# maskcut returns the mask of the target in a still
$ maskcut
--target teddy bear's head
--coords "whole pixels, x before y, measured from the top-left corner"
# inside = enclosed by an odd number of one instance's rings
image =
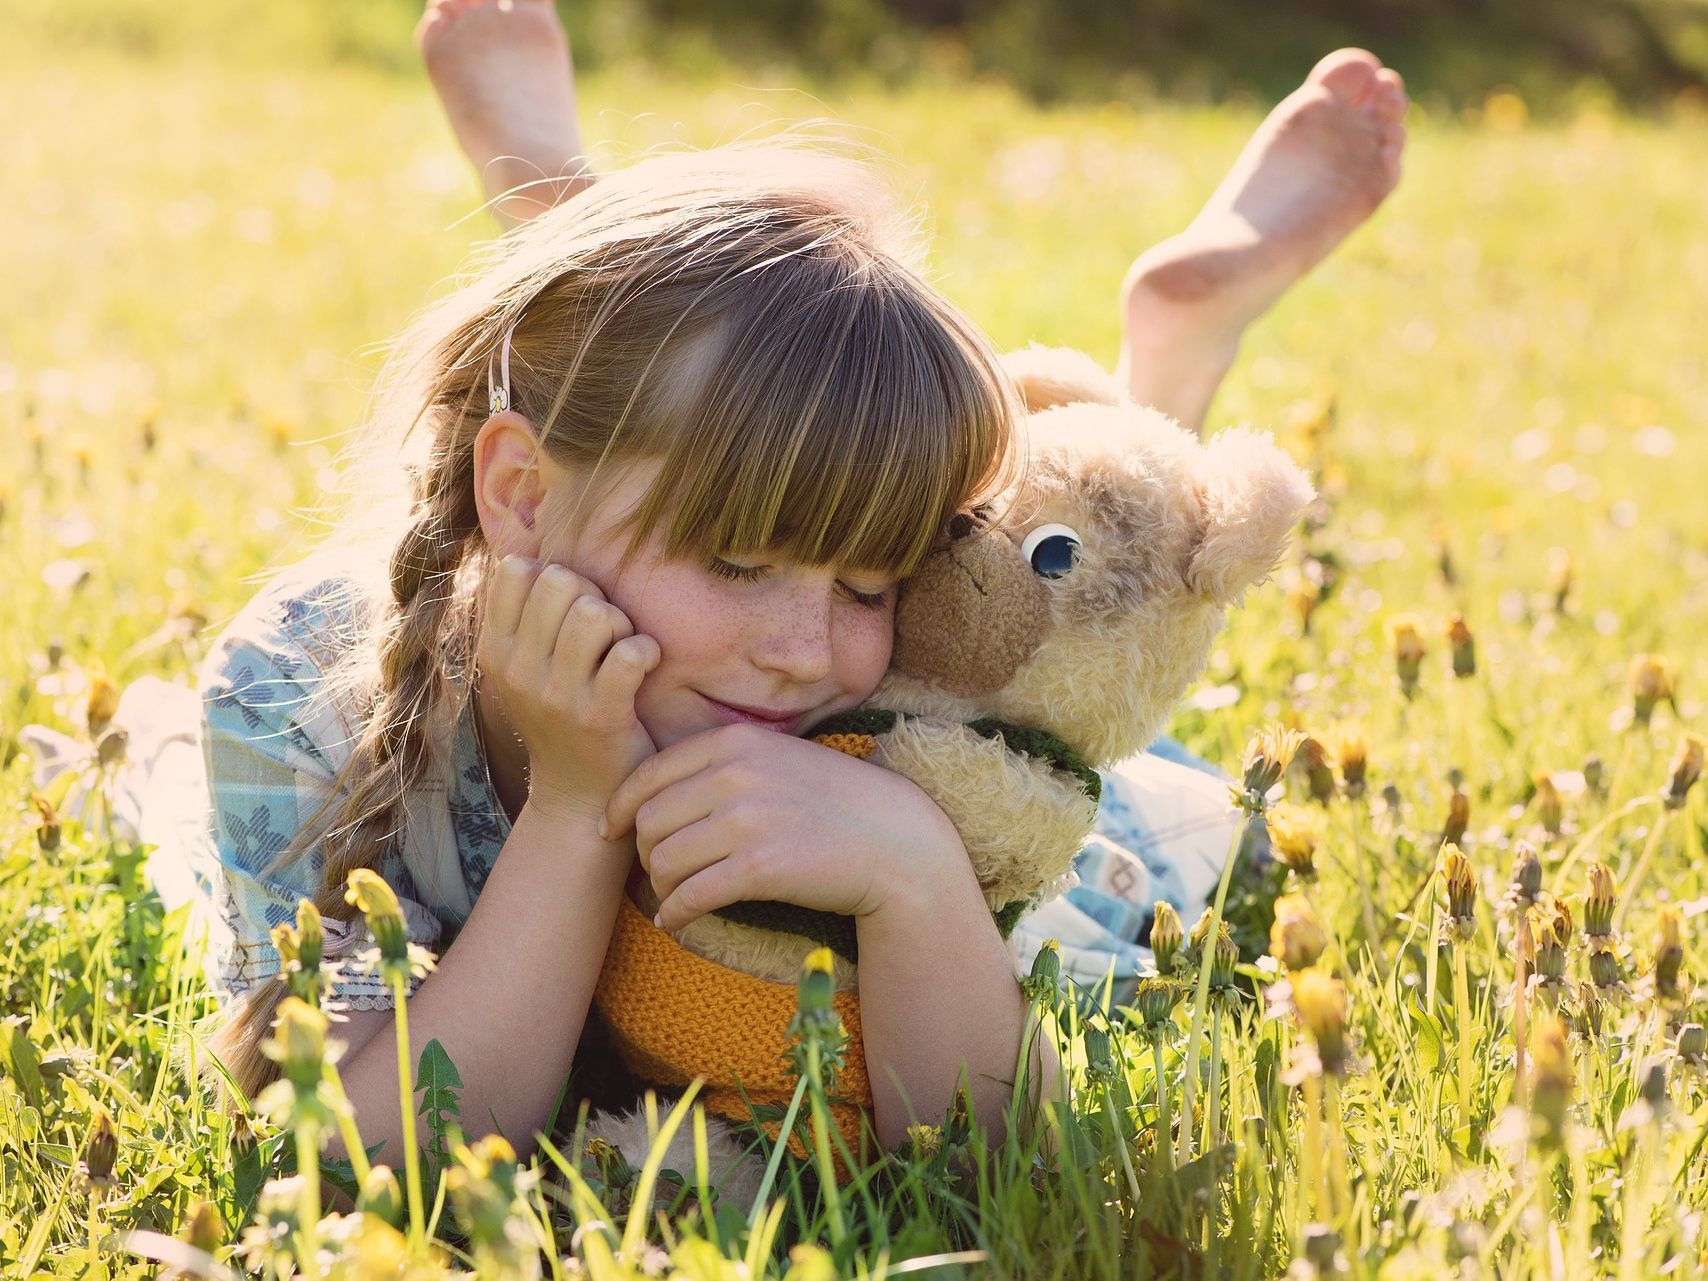
[[[957,517],[943,543],[905,585],[900,601],[891,671],[877,700],[898,710],[971,719],[985,716],[1053,732],[1093,764],[1109,764],[1145,746],[1161,730],[1173,705],[1202,670],[1228,607],[1271,571],[1313,490],[1303,473],[1266,435],[1233,427],[1203,442],[1161,414],[1125,401],[1104,373],[1078,353],[1031,350],[1011,365],[1028,408],[1029,455],[1022,477],[990,507]]]

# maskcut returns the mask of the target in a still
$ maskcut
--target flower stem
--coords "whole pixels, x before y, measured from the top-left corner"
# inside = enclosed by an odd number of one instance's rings
[[[412,1251],[419,1252],[424,1243],[425,1229],[418,1137],[413,1112],[413,1093],[409,1057],[406,979],[394,975],[391,982],[394,997],[399,1087],[405,1160],[407,1197],[410,1215],[410,1243]]]
[[[370,1167],[353,1115],[349,1108],[341,1077],[333,1063],[327,1060],[323,1065],[325,1078],[335,1091],[337,1096],[336,1114],[340,1132],[358,1187],[366,1182]]]
[[[806,1044],[810,1083],[808,1093],[811,1107],[815,1157],[830,1219],[832,1246],[840,1246],[848,1233],[843,1219],[840,1195],[829,1139],[830,1122],[821,1074],[819,1046],[809,1037]]]
[[[1305,1139],[1302,1155],[1302,1172],[1305,1185],[1311,1189],[1314,1196],[1312,1222],[1324,1221],[1331,1213],[1329,1193],[1324,1165],[1322,1141],[1321,1076],[1315,1069],[1306,1074],[1302,1083]]]
[[[320,1213],[319,1146],[315,1124],[305,1119],[298,1122],[295,1134],[296,1157],[301,1186],[298,1209],[299,1224],[298,1243],[298,1273],[307,1276],[319,1276],[318,1255],[318,1230]]]
[[[1173,1142],[1172,1123],[1169,1105],[1169,1091],[1164,1074],[1162,1040],[1163,1032],[1160,1025],[1152,1034],[1152,1046],[1155,1065],[1155,1081],[1157,1090],[1159,1139],[1155,1149],[1161,1156],[1165,1170],[1172,1170]]]
[[[1466,1148],[1469,1149],[1470,1139],[1471,1076],[1473,1055],[1470,1005],[1465,940],[1460,939],[1454,943],[1454,998],[1458,1031],[1458,1105],[1460,1124],[1466,1133]]]
[[[1211,917],[1199,961],[1199,973],[1194,995],[1186,1069],[1183,1084],[1182,1120],[1176,1164],[1183,1165],[1192,1157],[1192,1104],[1201,1050],[1201,1041],[1208,998],[1210,975],[1232,871],[1242,846],[1247,824],[1243,809],[1231,837],[1211,911]]]
[[[1205,1149],[1207,1153],[1214,1152],[1219,1145],[1221,1136],[1220,1099],[1221,1040],[1222,1018],[1219,1003],[1210,1010],[1211,1028],[1211,1047],[1206,1101],[1206,1132]]]

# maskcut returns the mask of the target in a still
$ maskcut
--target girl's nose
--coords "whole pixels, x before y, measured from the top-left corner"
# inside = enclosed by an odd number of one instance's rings
[[[806,685],[823,681],[832,671],[831,602],[828,595],[821,591],[793,593],[787,604],[773,612],[754,646],[753,658],[756,665],[785,676],[794,683]]]

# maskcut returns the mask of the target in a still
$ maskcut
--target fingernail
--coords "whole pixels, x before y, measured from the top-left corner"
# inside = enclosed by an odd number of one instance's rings
[[[656,927],[661,929],[663,928],[662,923],[661,914],[654,914],[653,923]]]
[[[598,822],[597,827],[597,834],[602,839],[608,839],[608,824],[606,819],[602,816]]]

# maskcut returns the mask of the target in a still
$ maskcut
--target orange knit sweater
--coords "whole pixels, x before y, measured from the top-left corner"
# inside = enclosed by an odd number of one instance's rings
[[[628,1069],[643,1081],[680,1089],[699,1077],[706,1082],[697,1098],[713,1113],[744,1123],[751,1120],[748,1103],[787,1105],[796,1085],[785,1061],[786,1029],[797,1008],[797,989],[731,970],[691,953],[645,917],[625,896],[621,902],[611,943],[595,993],[595,1002]],[[873,1102],[864,1054],[857,995],[846,992],[835,995],[834,1006],[850,1039],[831,1109],[833,1119],[852,1152],[860,1153],[861,1119]],[[798,1157],[807,1155],[797,1135],[789,1143]],[[765,1128],[775,1136],[775,1122]]]

